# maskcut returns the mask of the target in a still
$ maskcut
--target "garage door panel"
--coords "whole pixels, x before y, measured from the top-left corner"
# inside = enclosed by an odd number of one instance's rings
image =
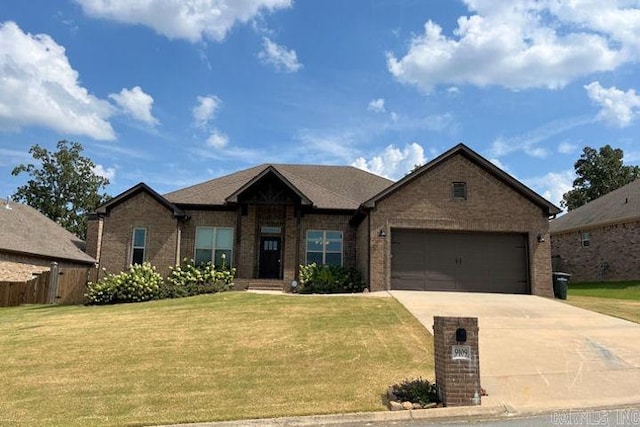
[[[392,248],[391,285],[393,289],[449,290],[479,292],[528,293],[527,240],[525,234],[475,233],[465,233],[393,229],[392,234]]]

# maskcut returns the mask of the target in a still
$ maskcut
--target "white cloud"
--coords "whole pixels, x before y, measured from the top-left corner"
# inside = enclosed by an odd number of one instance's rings
[[[217,130],[213,130],[205,143],[209,146],[217,149],[221,149],[227,146],[229,142],[229,139],[227,135]]]
[[[597,80],[584,86],[590,99],[601,107],[597,117],[598,119],[617,127],[625,127],[631,124],[634,119],[640,116],[640,95],[636,94],[635,90],[631,89],[625,92],[614,87],[607,88],[603,88]]]
[[[214,118],[222,103],[222,101],[216,95],[211,95],[207,96],[198,96],[197,98],[198,104],[191,110],[197,127],[206,127],[209,121]]]
[[[559,144],[557,149],[558,153],[565,154],[572,154],[576,153],[579,147],[575,144],[565,141]]]
[[[506,138],[504,137],[499,137],[494,140],[489,151],[490,156],[497,157],[501,157],[516,152],[521,151],[532,157],[541,158],[547,157],[550,153],[548,149],[539,146],[541,143],[555,136],[568,131],[574,128],[593,122],[593,119],[588,117],[576,117],[568,119],[558,120],[550,122],[519,135]]]
[[[380,153],[367,160],[366,158],[362,157],[357,158],[352,164],[352,166],[395,180],[400,178],[409,172],[417,165],[421,165],[425,163],[424,150],[421,145],[414,142],[406,145],[404,149],[397,148],[393,145],[389,145]]]
[[[283,72],[292,73],[297,71],[304,66],[298,61],[296,52],[293,50],[287,50],[286,47],[273,42],[269,38],[265,37],[263,39],[263,49],[259,52],[258,57],[263,63],[271,65],[277,70]]]
[[[370,101],[367,108],[369,111],[378,112],[385,112],[385,101],[383,98],[379,98]]]
[[[425,25],[423,34],[414,37],[406,54],[400,58],[388,53],[388,69],[399,81],[415,85],[427,92],[437,85],[453,85],[470,84],[478,86],[498,85],[513,89],[546,87],[551,89],[560,88],[580,77],[596,72],[609,71],[625,63],[636,61],[640,54],[640,10],[625,6],[620,2],[603,2],[588,0],[565,2],[554,0],[528,1],[464,0],[472,15],[459,17],[452,37],[445,35],[439,25],[429,20]]]
[[[507,171],[507,168],[499,159],[495,158],[490,158],[489,161],[504,171]]]
[[[111,181],[112,180],[114,179],[116,173],[116,169],[112,167],[105,168],[105,167],[100,164],[96,164],[94,168],[93,167],[93,172],[97,175],[101,177],[103,177]]]
[[[328,132],[305,129],[301,129],[296,133],[298,159],[302,159],[303,162],[324,164],[329,163],[343,163],[351,161],[353,158],[359,155],[359,151],[353,147],[362,139],[362,135],[358,133],[360,129],[354,130],[350,129],[339,132],[333,131]]]
[[[245,23],[254,19],[259,16],[261,12],[291,7],[292,0],[160,0],[128,0],[124,1],[104,0],[76,0],[86,14],[93,17],[113,20],[129,24],[139,24],[144,25],[171,39],[185,39],[191,42],[196,42],[206,39],[217,41],[222,41],[236,22]]]
[[[118,94],[110,94],[109,96],[122,110],[126,114],[137,120],[148,124],[154,126],[160,122],[152,115],[151,111],[154,101],[152,97],[144,92],[139,86],[135,86],[134,88],[130,89],[123,88]]]
[[[559,206],[563,195],[567,192],[572,189],[575,176],[573,169],[559,172],[550,172],[542,176],[525,179],[522,181],[555,205]]]
[[[10,21],[0,24],[0,129],[9,130],[18,130],[26,126],[43,126],[65,134],[82,135],[99,140],[115,140],[115,133],[108,120],[115,111],[109,103],[90,94],[78,81],[78,72],[72,68],[66,56],[64,47],[60,46],[49,36],[45,34],[34,35],[23,32],[16,23]]]

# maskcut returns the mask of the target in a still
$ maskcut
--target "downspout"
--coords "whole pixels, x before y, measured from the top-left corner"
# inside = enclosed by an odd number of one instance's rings
[[[371,285],[370,281],[371,275],[371,223],[371,217],[369,213],[367,213],[367,273],[366,271],[367,277],[366,279],[369,290],[371,290]]]
[[[175,262],[175,266],[180,266],[181,256],[181,222],[180,218],[176,218],[176,247]]]
[[[297,281],[299,280],[300,260],[300,254],[301,232],[300,226],[301,220],[301,207],[299,206],[295,208],[296,224],[295,260],[295,275],[294,279]]]
[[[97,268],[98,270],[96,274],[96,281],[100,280],[101,266],[101,255],[103,235],[104,223],[104,216],[98,216],[98,230],[96,254]]]

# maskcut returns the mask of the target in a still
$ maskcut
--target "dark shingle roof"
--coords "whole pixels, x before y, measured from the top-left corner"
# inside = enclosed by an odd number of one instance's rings
[[[53,221],[30,206],[11,202],[7,203],[3,202],[0,206],[0,251],[48,257],[54,259],[74,261],[91,264],[97,262],[80,249],[85,246],[83,241]]]
[[[601,197],[575,209],[556,219],[550,223],[550,230],[552,234],[556,234],[564,232],[593,228],[610,224],[620,223],[640,219],[640,178],[630,183]]]
[[[291,165],[287,164],[263,164],[258,166],[237,172],[180,190],[169,193],[164,196],[169,202],[180,205],[222,205],[226,203],[227,199],[266,170],[271,168],[285,179],[311,202],[314,207],[322,209],[345,209],[356,210],[363,202],[392,184],[390,180],[350,166]]]

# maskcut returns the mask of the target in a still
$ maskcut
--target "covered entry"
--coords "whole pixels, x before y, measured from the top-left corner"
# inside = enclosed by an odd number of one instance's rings
[[[398,229],[392,229],[391,238],[391,289],[450,291],[513,293],[530,294],[529,286],[527,238],[526,234],[506,233],[452,232]]]

